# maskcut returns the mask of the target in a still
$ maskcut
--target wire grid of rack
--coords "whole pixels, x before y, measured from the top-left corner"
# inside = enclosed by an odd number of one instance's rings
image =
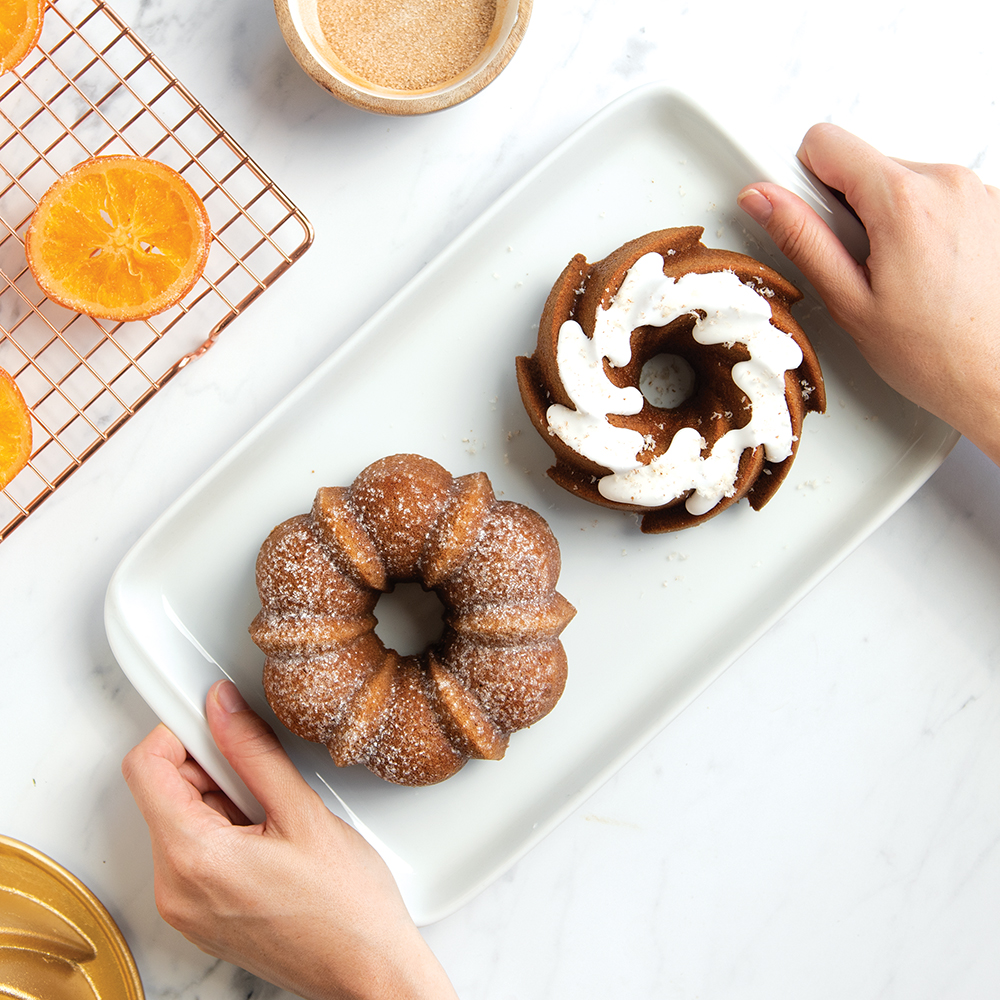
[[[314,238],[309,221],[102,0],[48,0],[40,43],[23,63],[0,78],[0,366],[13,376],[32,411],[33,445],[30,463],[0,494],[0,540],[10,533],[172,377],[191,360],[209,348],[221,331],[306,251]],[[212,223],[213,239],[205,274],[177,306],[144,322],[118,323],[75,314],[53,303],[41,292],[26,265],[23,240],[37,201],[63,172],[91,156],[119,153],[152,157],[178,170],[204,201]]]

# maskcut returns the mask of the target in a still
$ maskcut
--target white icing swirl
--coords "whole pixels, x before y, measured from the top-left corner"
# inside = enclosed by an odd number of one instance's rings
[[[690,491],[685,507],[693,516],[707,513],[724,497],[734,494],[740,457],[745,449],[763,445],[768,462],[781,462],[792,454],[794,437],[785,395],[785,372],[801,365],[803,353],[792,337],[773,325],[771,307],[765,296],[742,282],[733,271],[686,274],[677,279],[663,275],[664,258],[656,252],[645,254],[634,263],[608,307],[597,312],[593,338],[588,338],[576,320],[566,320],[559,329],[556,360],[562,383],[575,409],[554,403],[546,412],[549,431],[579,454],[613,471],[599,481],[598,489],[607,500],[657,508]],[[603,359],[620,368],[631,360],[630,334],[640,326],[665,326],[681,316],[694,315],[693,338],[700,344],[744,344],[751,358],[732,367],[732,379],[751,401],[751,418],[744,427],[727,431],[703,458],[706,441],[694,427],[679,429],[666,451],[646,465],[636,458],[648,443],[638,431],[615,427],[606,420],[609,414],[630,415],[641,411],[644,397],[636,387],[617,388],[605,374]]]

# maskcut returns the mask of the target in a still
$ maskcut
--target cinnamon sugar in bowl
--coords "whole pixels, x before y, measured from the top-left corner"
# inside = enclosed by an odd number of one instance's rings
[[[345,102],[371,112],[399,115],[419,114],[439,110],[468,99],[492,81],[507,64],[522,39],[530,16],[532,0],[274,0],[278,21],[293,56],[314,80]]]

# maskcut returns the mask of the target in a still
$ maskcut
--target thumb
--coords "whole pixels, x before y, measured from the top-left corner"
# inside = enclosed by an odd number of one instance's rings
[[[760,182],[746,187],[737,195],[737,204],[766,230],[781,252],[796,266],[819,293],[835,321],[843,325],[848,324],[868,307],[871,291],[866,268],[859,264],[815,211],[800,198],[775,183]]]
[[[303,802],[315,795],[285,752],[270,726],[254,713],[231,681],[224,680],[212,685],[206,700],[206,713],[210,729],[217,745],[227,760],[265,811],[268,823],[276,823],[279,827],[300,813]]]

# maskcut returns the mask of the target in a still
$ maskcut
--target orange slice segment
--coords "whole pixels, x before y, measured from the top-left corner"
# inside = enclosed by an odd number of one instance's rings
[[[0,76],[21,63],[38,41],[42,29],[44,0],[4,0],[0,5]]]
[[[189,291],[204,271],[211,241],[211,227],[205,207],[190,185],[173,169],[154,160],[131,156],[105,156],[84,161],[58,179],[39,201],[24,240],[28,264],[40,288],[56,303],[88,315],[122,321],[145,319],[172,307]]]
[[[30,412],[18,387],[12,377],[4,370],[0,368],[0,489],[5,488],[25,466],[30,458],[32,442],[32,433]]]

